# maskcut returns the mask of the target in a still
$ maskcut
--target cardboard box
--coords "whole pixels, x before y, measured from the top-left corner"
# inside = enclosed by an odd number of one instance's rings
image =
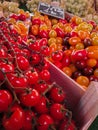
[[[54,65],[51,62],[50,65],[50,69],[51,77],[51,81],[55,82],[65,90],[67,95],[68,106],[67,106],[71,111],[72,109],[73,115],[78,123],[79,127],[79,130],[87,130],[94,120],[98,114],[98,83],[93,81],[90,84],[87,89],[88,90],[86,90],[78,84],[72,79],[65,74],[59,69]]]

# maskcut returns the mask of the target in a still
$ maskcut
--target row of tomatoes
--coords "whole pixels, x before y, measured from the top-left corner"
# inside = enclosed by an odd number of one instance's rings
[[[31,129],[38,130],[50,130],[54,129],[65,130],[74,130],[75,128],[75,124],[72,118],[72,113],[67,108],[65,101],[67,96],[63,89],[55,83],[51,83],[50,78],[51,80],[51,75],[49,71],[49,63],[44,57],[47,53],[41,50],[41,52],[36,50],[33,50],[26,45],[22,39],[15,30],[12,29],[10,24],[8,24],[3,18],[3,22],[1,19],[0,24],[0,129],[11,130],[15,129],[16,130],[33,130]]]

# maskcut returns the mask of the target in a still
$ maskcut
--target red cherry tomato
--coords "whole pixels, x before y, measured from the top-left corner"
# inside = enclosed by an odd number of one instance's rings
[[[17,106],[15,106],[11,108],[10,112],[10,116],[9,117],[6,115],[4,115],[3,120],[3,127],[7,130],[20,130],[22,128],[24,121],[25,115],[23,109]]]
[[[23,56],[18,56],[17,59],[18,66],[22,71],[23,69],[23,71],[28,69],[29,67],[29,63],[28,59]]]
[[[37,83],[39,77],[37,72],[35,71],[27,71],[26,74],[29,85],[32,85]]]
[[[39,36],[42,38],[47,38],[48,40],[48,33],[49,35],[48,31],[44,30],[40,30],[39,32]]]
[[[63,57],[63,55],[62,51],[58,51],[60,50],[52,52],[51,56],[54,61],[61,61]]]
[[[32,24],[35,25],[35,24],[40,25],[41,24],[41,20],[39,18],[35,18],[32,20]]]
[[[64,38],[65,34],[63,30],[60,28],[56,28],[55,31],[57,32],[57,36],[63,38]]]
[[[22,104],[28,107],[32,107],[36,106],[39,102],[40,98],[40,96],[37,90],[33,89],[30,89],[29,92],[26,93],[26,92],[20,94],[20,100]]]
[[[51,117],[55,120],[59,120],[59,121],[63,119],[64,119],[66,112],[61,110],[64,108],[61,104],[57,103],[54,103],[50,108],[50,113]]]
[[[52,127],[50,126],[53,125],[54,122],[52,118],[50,118],[52,117],[46,114],[42,114],[38,119],[37,123],[38,123],[37,129],[40,130],[47,130]]]
[[[72,61],[82,60],[86,59],[84,58],[87,57],[87,51],[84,49],[75,51],[73,50],[72,54],[71,52],[71,57]]]
[[[32,130],[32,129],[34,125],[32,122],[32,121],[35,117],[35,115],[33,111],[26,110],[25,113],[25,117],[23,126],[21,130]]]
[[[11,93],[7,90],[0,90],[0,112],[4,112],[7,111],[9,106],[11,105],[12,101],[12,97]]]
[[[46,104],[49,104],[48,99],[46,97],[42,96],[40,99],[39,103],[35,106],[35,111],[38,113],[43,114],[47,113],[49,109],[48,110],[48,105]]]
[[[47,70],[42,70],[40,73],[40,77],[42,80],[49,81],[50,79],[50,72]]]
[[[57,103],[61,103],[65,100],[66,96],[65,92],[59,87],[53,87],[50,92],[50,96],[53,101]]]

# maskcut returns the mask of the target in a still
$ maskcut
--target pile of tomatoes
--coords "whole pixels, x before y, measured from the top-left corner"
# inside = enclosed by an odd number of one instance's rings
[[[0,129],[9,130],[64,130],[73,130],[76,128],[75,123],[72,118],[72,112],[67,109],[65,99],[66,101],[66,92],[59,86],[55,83],[54,82],[52,83],[50,79],[51,79],[51,75],[49,71],[49,64],[45,57],[48,56],[48,46],[45,46],[47,39],[41,38],[43,39],[38,42],[39,41],[36,41],[28,46],[20,36],[15,29],[13,29],[11,24],[8,24],[4,18],[0,19]],[[33,37],[29,35],[27,39],[34,40],[34,37]],[[41,46],[39,46],[38,47],[40,41]],[[55,55],[54,58],[55,60]]]
[[[93,21],[89,21],[87,22],[77,16],[70,17],[69,15],[66,15],[64,20],[55,18],[40,14],[41,13],[35,12],[34,16],[33,16],[31,21],[32,23],[29,34],[34,36],[36,40],[36,42],[31,42],[33,41],[28,42],[30,48],[34,49],[35,45],[36,47],[35,49],[41,50],[39,49],[38,49],[41,44],[42,47],[42,42],[45,46],[43,50],[43,47],[41,48],[44,52],[47,57],[48,55],[48,60],[49,60],[59,68],[66,74],[73,79],[78,83],[85,88],[87,88],[89,85],[91,81],[97,81],[98,83],[98,28],[97,24]]]

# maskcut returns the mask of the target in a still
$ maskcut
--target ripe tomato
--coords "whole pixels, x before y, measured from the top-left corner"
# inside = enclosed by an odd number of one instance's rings
[[[39,25],[32,25],[31,28],[31,33],[35,36],[37,36],[39,33]]]
[[[11,105],[12,101],[12,97],[11,93],[7,90],[0,90],[0,112],[4,112],[7,111],[9,106]]]
[[[35,115],[33,111],[26,110],[24,111],[25,113],[25,117],[23,126],[21,130],[32,130],[32,129],[34,125],[32,122],[32,121],[35,117]]]
[[[54,61],[61,61],[63,57],[63,52],[58,50],[59,51],[52,52],[51,56]]]
[[[42,31],[39,31],[39,36],[42,38],[47,38],[48,40],[48,31],[44,30],[40,30]]]
[[[35,65],[39,64],[41,59],[40,55],[36,53],[35,53],[31,55],[30,60],[32,66]]]
[[[22,108],[17,106],[13,106],[10,111],[10,116],[9,117],[6,115],[4,115],[3,120],[3,125],[6,130],[20,130],[22,128],[24,121],[25,116],[24,112]]]
[[[44,96],[43,95],[40,99],[39,103],[35,106],[35,111],[38,113],[43,114],[48,113],[49,108],[48,107],[49,103],[47,98]]]
[[[50,92],[50,96],[53,101],[57,103],[61,103],[66,99],[66,95],[62,88],[58,87],[53,87]]]
[[[39,40],[39,42],[40,46],[44,46],[48,44],[48,42],[47,38],[43,38]]]
[[[54,30],[50,30],[49,35],[50,38],[54,38],[57,37],[57,32]]]
[[[2,48],[0,50],[0,58],[6,58],[7,56],[7,55],[6,51]]]
[[[71,57],[72,61],[76,61],[79,60],[77,61],[85,59],[86,56],[87,58],[87,54],[88,54],[86,50],[84,49],[80,50],[76,50],[78,51],[73,50],[71,54]]]
[[[40,73],[40,77],[42,80],[49,81],[50,79],[50,72],[47,70],[42,70]]]
[[[59,37],[64,38],[65,34],[63,30],[57,27],[55,30],[56,30],[58,38]]]
[[[70,45],[75,46],[76,44],[81,42],[81,39],[79,37],[75,36],[70,38],[69,39],[69,43]]]
[[[54,123],[53,119],[51,118],[52,117],[46,114],[42,114],[38,119],[37,123],[38,123],[37,129],[40,130],[47,130],[52,127],[52,126]]]
[[[60,120],[64,119],[66,112],[67,111],[63,111],[64,108],[61,104],[57,103],[53,103],[55,104],[51,105],[50,109],[50,113],[51,117],[55,120],[57,120],[62,121]]]
[[[27,90],[30,91],[26,93],[26,92],[21,93],[20,96],[20,100],[23,105],[28,107],[32,107],[36,106],[39,102],[40,100],[40,96],[37,90],[33,89]]]
[[[47,46],[42,46],[41,49],[41,51],[40,51],[43,56],[49,56],[50,54],[50,48]]]
[[[4,79],[4,74],[8,73],[11,72],[9,73],[13,72],[14,72],[14,65],[12,64],[8,64],[4,62],[0,62],[0,71],[1,69],[0,74],[0,81],[3,81]]]
[[[29,85],[32,85],[37,83],[39,77],[37,72],[35,71],[31,71],[33,70],[29,71],[31,70],[27,71],[25,75],[27,76],[27,78]]]
[[[28,59],[23,56],[19,56],[16,58],[17,62],[19,68],[24,71],[28,69],[30,67]]]
[[[39,25],[41,24],[41,20],[39,18],[36,18],[32,19],[32,24],[34,25],[38,24],[36,25]]]
[[[9,87],[13,87],[15,90],[15,92],[20,93],[26,88],[28,87],[28,82],[27,78],[23,75],[21,73],[20,77],[17,73],[12,74],[14,73],[8,73],[7,75],[8,81],[9,79],[10,85],[8,82]]]
[[[45,82],[41,81],[40,82],[36,84],[33,88],[37,90],[39,93],[39,94],[43,94],[46,90],[47,88],[48,90],[48,86]]]
[[[40,43],[37,39],[35,42],[31,42],[29,45],[29,48],[33,51],[40,51],[41,47]]]

